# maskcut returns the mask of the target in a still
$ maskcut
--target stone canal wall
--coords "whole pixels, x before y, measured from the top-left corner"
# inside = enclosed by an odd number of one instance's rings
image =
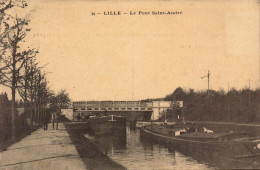
[[[126,168],[111,159],[106,155],[99,150],[90,140],[83,136],[88,133],[88,129],[87,128],[86,123],[81,123],[73,122],[71,123],[65,123],[65,126],[70,138],[72,142],[75,146],[81,159],[85,164],[86,165],[86,169],[95,170],[105,170],[103,169],[110,170],[126,170]]]

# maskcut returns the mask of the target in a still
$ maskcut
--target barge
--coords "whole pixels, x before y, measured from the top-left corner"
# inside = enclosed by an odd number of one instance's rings
[[[182,152],[187,155],[203,156],[205,158],[213,164],[221,168],[260,168],[260,137],[250,137],[245,134],[238,134],[233,132],[227,133],[213,133],[213,131],[208,130],[204,128],[195,128],[190,125],[186,124],[169,126],[165,125],[154,125],[153,124],[140,128],[140,132],[141,138],[148,138],[165,144],[172,149],[180,150]]]
[[[125,133],[126,129],[126,117],[111,115],[108,116],[94,117],[88,120],[87,123],[88,128],[91,134],[99,136],[104,135],[120,135],[121,133]]]

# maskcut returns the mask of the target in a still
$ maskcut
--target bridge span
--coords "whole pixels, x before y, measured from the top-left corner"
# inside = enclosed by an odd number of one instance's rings
[[[89,114],[100,114],[102,113],[120,115],[124,115],[128,117],[131,115],[131,117],[136,117],[133,119],[141,119],[140,117],[146,118],[149,117],[149,119],[155,120],[159,118],[163,112],[167,110],[168,109],[170,109],[171,103],[170,101],[75,101],[77,102],[73,102],[73,114],[74,120],[78,114],[80,114],[82,118],[83,117]]]

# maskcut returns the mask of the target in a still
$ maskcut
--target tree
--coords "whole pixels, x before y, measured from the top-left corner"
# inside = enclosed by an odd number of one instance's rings
[[[58,93],[57,95],[52,96],[51,101],[51,106],[52,110],[59,111],[59,113],[61,109],[64,109],[69,107],[70,102],[69,93],[66,93],[68,92],[64,89],[61,89]]]
[[[68,108],[70,102],[69,93],[67,93],[65,89],[63,89],[59,91],[57,97],[56,95],[58,103],[58,108],[60,109],[64,108]]]
[[[16,26],[16,25],[10,27],[8,23],[9,20],[13,18],[13,16],[9,14],[8,13],[9,10],[14,7],[24,8],[28,5],[25,0],[1,0],[0,5],[0,41],[2,41],[9,32],[13,30]],[[2,45],[1,47],[3,47]]]
[[[0,0],[3,2],[0,2],[0,14],[3,15],[4,15],[7,10],[11,8],[16,6],[19,7],[23,8],[29,5],[25,2],[27,1],[21,0]]]
[[[0,70],[0,84],[1,84],[7,87],[11,88],[12,94],[12,107],[11,111],[12,117],[12,136],[14,140],[15,134],[15,100],[16,90],[19,86],[18,83],[21,78],[19,75],[20,75],[20,71],[26,62],[32,58],[35,53],[39,52],[33,49],[20,50],[20,46],[22,42],[23,43],[28,31],[31,31],[27,27],[29,21],[27,20],[16,17],[14,21],[14,25],[12,30],[7,33],[2,40],[1,43],[4,47],[2,51],[1,65]],[[9,27],[7,23],[6,23],[8,28]]]
[[[49,90],[47,86],[46,74],[45,71],[42,75],[42,68],[45,66],[41,67],[38,67],[38,62],[37,64],[34,58],[34,60],[30,59],[32,60],[28,61],[24,64],[23,71],[21,75],[21,79],[18,83],[22,86],[18,88],[19,95],[23,98],[24,102],[25,112],[29,115],[28,113],[30,113],[31,122],[31,126],[33,126],[33,120],[36,120],[39,124],[39,121],[43,114],[45,114],[47,103],[47,99],[49,96]]]
[[[177,87],[179,88],[176,88],[174,92],[172,94],[172,101],[184,101],[186,96],[186,94],[181,87]]]

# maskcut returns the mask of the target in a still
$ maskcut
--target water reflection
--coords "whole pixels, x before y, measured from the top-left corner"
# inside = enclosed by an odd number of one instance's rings
[[[170,147],[166,145],[157,143],[154,141],[148,140],[144,138],[140,138],[140,130],[127,126],[125,133],[118,134],[115,136],[99,136],[94,137],[89,135],[84,135],[89,139],[105,154],[115,161],[126,167],[128,169],[182,169],[180,168],[189,169],[207,169],[211,167],[203,162],[199,162],[191,157],[183,154],[174,148]]]
[[[141,137],[140,140],[144,145],[144,149],[148,149],[153,150],[153,147],[157,145],[158,145],[159,149],[163,147],[168,149],[166,150],[174,156],[173,160],[175,161],[175,165],[176,165],[176,161],[175,160],[177,159],[178,162],[184,158],[186,160],[183,162],[189,165],[195,166],[198,164],[206,165],[205,166],[205,168],[212,168],[216,166],[211,160],[213,160],[211,152],[200,152],[202,151],[194,152],[189,152],[188,150],[184,150],[180,148],[175,147],[174,145],[163,143],[157,142],[159,141],[153,140],[151,143],[151,139],[149,139]]]

